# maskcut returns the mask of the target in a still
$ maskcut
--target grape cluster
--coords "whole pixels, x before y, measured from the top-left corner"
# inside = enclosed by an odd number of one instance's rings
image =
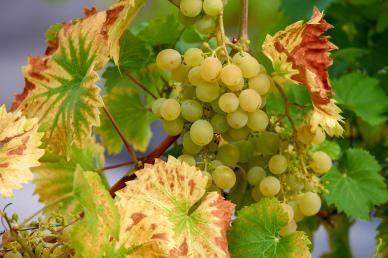
[[[215,29],[216,25],[215,17],[219,15],[223,11],[224,4],[222,0],[181,0],[179,5],[180,9],[180,19],[183,24],[187,25],[191,25],[195,23],[195,26],[198,31],[203,34],[208,34],[212,33]]]
[[[174,49],[164,49],[157,55],[156,62],[160,69],[171,72],[172,79],[177,83],[177,96],[172,98],[159,98],[152,104],[152,112],[161,119],[165,131],[172,136],[181,135],[183,154],[179,159],[199,168],[209,177],[209,189],[228,190],[236,184],[236,171],[243,172],[249,185],[249,190],[254,201],[258,201],[264,197],[277,197],[288,201],[283,203],[290,211],[290,222],[283,234],[290,233],[304,216],[314,216],[320,209],[321,201],[317,192],[321,191],[318,177],[329,170],[331,166],[331,158],[325,153],[320,151],[313,153],[308,152],[308,146],[322,142],[325,138],[324,132],[319,128],[314,132],[304,126],[298,129],[297,141],[306,153],[306,168],[308,175],[300,170],[300,155],[290,143],[290,135],[282,131],[277,118],[269,116],[265,110],[266,98],[271,91],[273,82],[263,66],[247,52],[237,51],[230,56],[218,57],[213,49],[206,52],[198,48],[190,48],[182,55]]]

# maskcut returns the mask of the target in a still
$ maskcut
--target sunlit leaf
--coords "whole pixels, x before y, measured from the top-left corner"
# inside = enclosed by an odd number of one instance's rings
[[[38,161],[44,153],[44,150],[39,148],[43,134],[38,132],[38,123],[37,119],[28,119],[22,115],[19,111],[7,113],[5,105],[1,105],[0,108],[0,194],[4,197],[13,197],[13,190],[22,188],[22,184],[26,183],[34,177],[30,169],[39,166],[40,163]]]

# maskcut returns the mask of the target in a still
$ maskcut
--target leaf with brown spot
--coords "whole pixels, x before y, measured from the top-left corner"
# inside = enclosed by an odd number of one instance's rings
[[[39,148],[43,134],[38,132],[38,123],[37,119],[28,119],[22,115],[20,111],[7,113],[5,105],[0,106],[0,194],[4,197],[13,197],[13,190],[22,188],[22,184],[26,183],[32,179],[33,175],[30,168],[40,166],[38,160],[43,156],[44,150]]]
[[[216,192],[206,193],[207,178],[195,168],[170,156],[167,162],[157,160],[154,165],[146,165],[145,168],[136,172],[137,180],[128,182],[125,188],[117,192],[117,205],[121,218],[121,227],[119,239],[119,243],[126,246],[144,245],[128,257],[221,257],[229,257],[226,233],[231,217],[234,204],[225,200]]]

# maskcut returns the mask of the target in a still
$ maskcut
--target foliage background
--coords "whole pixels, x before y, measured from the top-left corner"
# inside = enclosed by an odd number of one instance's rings
[[[326,11],[328,21],[336,26],[335,30],[329,32],[333,41],[341,50],[334,55],[336,62],[330,71],[333,78],[337,78],[344,74],[359,70],[376,79],[378,87],[387,93],[388,65],[388,1],[374,0],[302,0],[250,0],[250,32],[252,44],[255,52],[259,54],[261,42],[267,33],[272,33],[297,20],[309,18],[313,4]],[[20,91],[23,85],[23,80],[19,69],[26,61],[28,54],[37,55],[41,54],[45,46],[44,33],[51,24],[73,18],[82,16],[82,7],[94,5],[101,8],[111,3],[106,0],[2,0],[0,8],[0,102],[9,105],[15,93]],[[352,122],[350,128],[358,129],[351,138],[351,143],[343,141],[344,148],[349,144],[366,147],[382,162],[387,153],[383,142],[378,136],[384,128],[381,122],[386,119],[382,118],[372,126],[359,117],[358,111],[354,112],[354,103],[349,103],[345,109],[345,116]],[[358,258],[372,257],[375,243],[374,238],[378,220],[374,218],[371,222],[357,221],[351,232],[351,240],[354,257]],[[14,202],[11,211],[16,211],[23,217],[27,216],[37,210],[40,206],[36,197],[32,197],[33,186],[29,185],[22,190],[15,193],[15,198],[11,200],[0,200],[0,208],[9,202]],[[138,20],[153,19],[177,11],[165,0],[155,0],[148,3]],[[226,19],[225,23],[229,35],[233,35],[238,27],[237,19],[239,10],[239,0],[229,0],[226,10]],[[312,257],[318,257],[327,249],[326,234],[321,228],[315,235],[315,248]],[[375,103],[366,101],[365,108],[375,105],[387,113],[387,104],[382,97],[382,103]],[[156,136],[155,142],[164,136],[157,123],[153,128]],[[108,176],[111,183],[120,178],[125,171],[117,172]],[[357,97],[368,98],[367,91],[359,91],[351,100],[357,100]],[[361,89],[367,89],[372,86],[365,82]],[[118,163],[110,158],[107,163]],[[369,119],[368,114],[364,114],[363,118]]]

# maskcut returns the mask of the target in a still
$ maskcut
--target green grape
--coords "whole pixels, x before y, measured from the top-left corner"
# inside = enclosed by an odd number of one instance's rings
[[[227,133],[228,136],[231,140],[236,141],[242,140],[247,138],[250,132],[249,128],[245,127],[236,129],[234,128],[230,128]]]
[[[289,235],[295,232],[297,228],[297,225],[295,221],[293,220],[291,221],[285,226],[281,228],[279,234],[280,232],[280,236],[284,237]]]
[[[181,23],[182,24],[187,27],[194,24],[196,21],[197,20],[196,17],[188,17],[186,16],[181,12],[178,13],[178,18]]]
[[[232,91],[235,92],[241,91],[244,87],[245,86],[245,82],[244,79],[241,79],[239,83],[235,85],[226,85],[227,88]]]
[[[288,186],[294,191],[299,191],[303,189],[304,187],[304,183],[298,179],[295,175],[291,174],[292,175],[287,175],[286,180],[287,186]]]
[[[156,59],[156,63],[159,68],[163,70],[172,71],[180,66],[181,62],[181,56],[179,52],[173,49],[165,49],[161,51],[157,55]]]
[[[189,48],[184,54],[184,60],[187,65],[192,67],[201,65],[204,59],[202,50],[198,48]]]
[[[257,137],[253,138],[252,141],[255,147],[256,152],[268,155],[274,154],[278,152],[280,145],[280,140],[278,134],[271,132],[265,132],[267,131],[260,133]]]
[[[254,152],[254,147],[252,143],[250,141],[246,140],[241,140],[234,143],[234,145],[235,145],[239,148],[240,154],[239,162],[242,163],[247,163],[252,156]]]
[[[257,60],[248,53],[244,52],[240,52],[242,53],[236,53],[233,57],[232,59],[233,63],[237,65],[241,70],[244,77],[249,79],[255,77],[260,71],[260,65]]]
[[[181,108],[179,103],[177,100],[173,99],[167,99],[161,104],[160,109],[160,114],[162,118],[168,121],[170,121],[174,120],[178,118],[181,112]]]
[[[21,254],[18,252],[10,251],[12,252],[8,252],[4,254],[3,258],[23,258],[22,254]]]
[[[234,145],[230,144],[224,144],[220,146],[219,147],[217,151],[216,159],[220,161],[225,165],[231,167],[235,167],[237,164],[240,158],[240,152],[238,147]]]
[[[259,187],[262,194],[267,197],[271,197],[274,196],[279,193],[281,187],[280,182],[276,177],[271,176],[267,176],[261,180]]]
[[[206,14],[210,16],[218,16],[223,9],[223,4],[222,0],[204,0],[203,5],[203,9]]]
[[[304,144],[309,145],[312,143],[313,135],[311,131],[311,126],[309,125],[302,125],[304,126],[300,126],[297,130],[297,139]]]
[[[269,123],[269,119],[267,115],[264,111],[260,110],[256,110],[256,111],[249,113],[248,114],[248,119],[247,126],[253,131],[259,132],[264,131],[267,127]]]
[[[271,157],[268,164],[268,167],[271,173],[276,174],[276,175],[284,173],[287,169],[288,163],[286,157],[282,155],[278,154]]]
[[[248,113],[240,109],[237,110],[237,111],[230,113],[227,114],[227,121],[230,126],[230,127],[235,128],[235,129],[244,127],[247,124],[248,120]]]
[[[173,136],[179,135],[182,131],[184,127],[184,120],[180,117],[179,117],[176,119],[171,121],[163,120],[162,123],[164,129],[168,135]]]
[[[213,128],[211,124],[206,120],[202,120],[202,119],[194,122],[191,126],[190,131],[190,135],[191,139],[194,143],[198,145],[203,146],[211,142],[213,138]]]
[[[258,166],[261,167],[266,167],[267,165],[267,160],[265,160],[262,156],[258,154],[256,154],[252,155],[252,156],[248,162],[247,166],[250,167]]]
[[[191,140],[190,133],[185,133],[182,138],[183,150],[184,153],[193,154],[193,155],[198,153],[201,151],[202,147],[196,144]]]
[[[314,133],[313,137],[311,142],[314,144],[320,144],[325,141],[326,135],[322,128],[318,127]]]
[[[172,71],[171,70],[172,79],[175,81],[180,82],[184,82],[186,80],[190,67],[184,64],[180,64],[180,66]]]
[[[217,99],[212,102],[211,103],[211,107],[214,112],[217,113],[222,114],[226,114],[219,108],[218,99]]]
[[[226,132],[229,128],[229,126],[226,119],[226,115],[220,114],[216,114],[211,117],[210,121],[213,127],[215,133],[221,134]]]
[[[181,0],[180,5],[180,10],[182,13],[184,15],[188,17],[194,17],[198,16],[201,13],[202,9],[202,0]]]
[[[259,185],[262,179],[265,178],[266,174],[265,170],[262,167],[256,166],[249,168],[247,175],[247,179],[248,183],[254,186],[255,186]]]
[[[288,223],[289,223],[294,220],[294,211],[292,206],[286,203],[281,203],[283,210],[287,213],[288,217]]]
[[[202,117],[203,113],[202,105],[198,102],[194,100],[186,100],[182,102],[181,107],[181,111],[182,117],[186,120],[190,122],[194,122]]]
[[[329,171],[332,165],[332,161],[330,157],[326,153],[321,151],[317,151],[312,154],[312,159],[311,166],[314,171],[320,175],[321,175]]]
[[[220,161],[215,159],[216,160],[212,160],[210,163],[210,164],[213,169],[213,170],[219,166],[225,165]]]
[[[179,160],[183,162],[185,162],[191,166],[195,166],[196,165],[196,161],[194,157],[190,155],[186,154],[182,154],[182,155],[178,157],[178,161]]]
[[[318,213],[321,207],[321,200],[318,194],[316,193],[311,192],[307,192],[297,197],[298,206],[300,210],[304,216],[312,216]]]
[[[214,32],[216,25],[215,19],[213,17],[206,15],[205,15],[197,19],[197,20],[195,24],[196,28],[200,33],[205,34],[210,34]]]
[[[215,84],[211,86],[206,85],[204,86],[200,85],[196,87],[196,95],[198,99],[204,102],[208,102],[209,103],[217,99],[220,93],[220,87],[216,84]]]
[[[195,87],[194,87],[191,85],[183,85],[181,90],[181,94],[184,99],[192,99],[196,97]]]
[[[259,201],[264,197],[260,190],[260,187],[258,186],[256,186],[252,188],[251,192],[251,196],[254,201],[257,202]]]
[[[247,112],[254,112],[261,104],[261,98],[260,96],[255,90],[251,89],[246,89],[242,91],[239,96],[239,101],[241,109]]]
[[[271,77],[264,73],[259,73],[258,75],[250,79],[249,78],[248,84],[250,89],[252,89],[256,91],[261,95],[266,95],[269,91],[271,87]]]
[[[219,108],[224,112],[229,113],[233,112],[237,110],[239,106],[239,98],[233,93],[229,92],[227,93],[223,93],[225,94],[221,95],[218,101]]]
[[[189,82],[194,85],[197,86],[203,83],[204,81],[201,76],[200,73],[200,68],[199,66],[195,66],[189,70],[188,77]]]
[[[301,212],[297,201],[291,201],[287,203],[292,207],[293,211],[293,215],[294,215],[293,217],[296,222],[301,222],[299,221],[303,220],[304,216],[302,212]]]
[[[220,77],[222,81],[225,85],[230,86],[238,85],[241,81],[242,77],[242,73],[240,69],[237,65],[233,64],[228,64],[224,66],[221,71]]]
[[[214,182],[216,185],[217,186],[222,189],[229,189],[233,187],[235,185],[236,181],[236,176],[233,170],[230,168],[226,166],[222,165],[223,166],[219,166],[214,170],[212,174],[212,178]]]
[[[167,99],[163,98],[159,98],[155,100],[152,105],[152,111],[157,117],[161,117],[160,110],[162,103]]]
[[[202,63],[200,66],[200,72],[202,79],[209,82],[213,82],[217,80],[219,76],[222,69],[222,65],[219,59],[215,57],[207,57]]]

